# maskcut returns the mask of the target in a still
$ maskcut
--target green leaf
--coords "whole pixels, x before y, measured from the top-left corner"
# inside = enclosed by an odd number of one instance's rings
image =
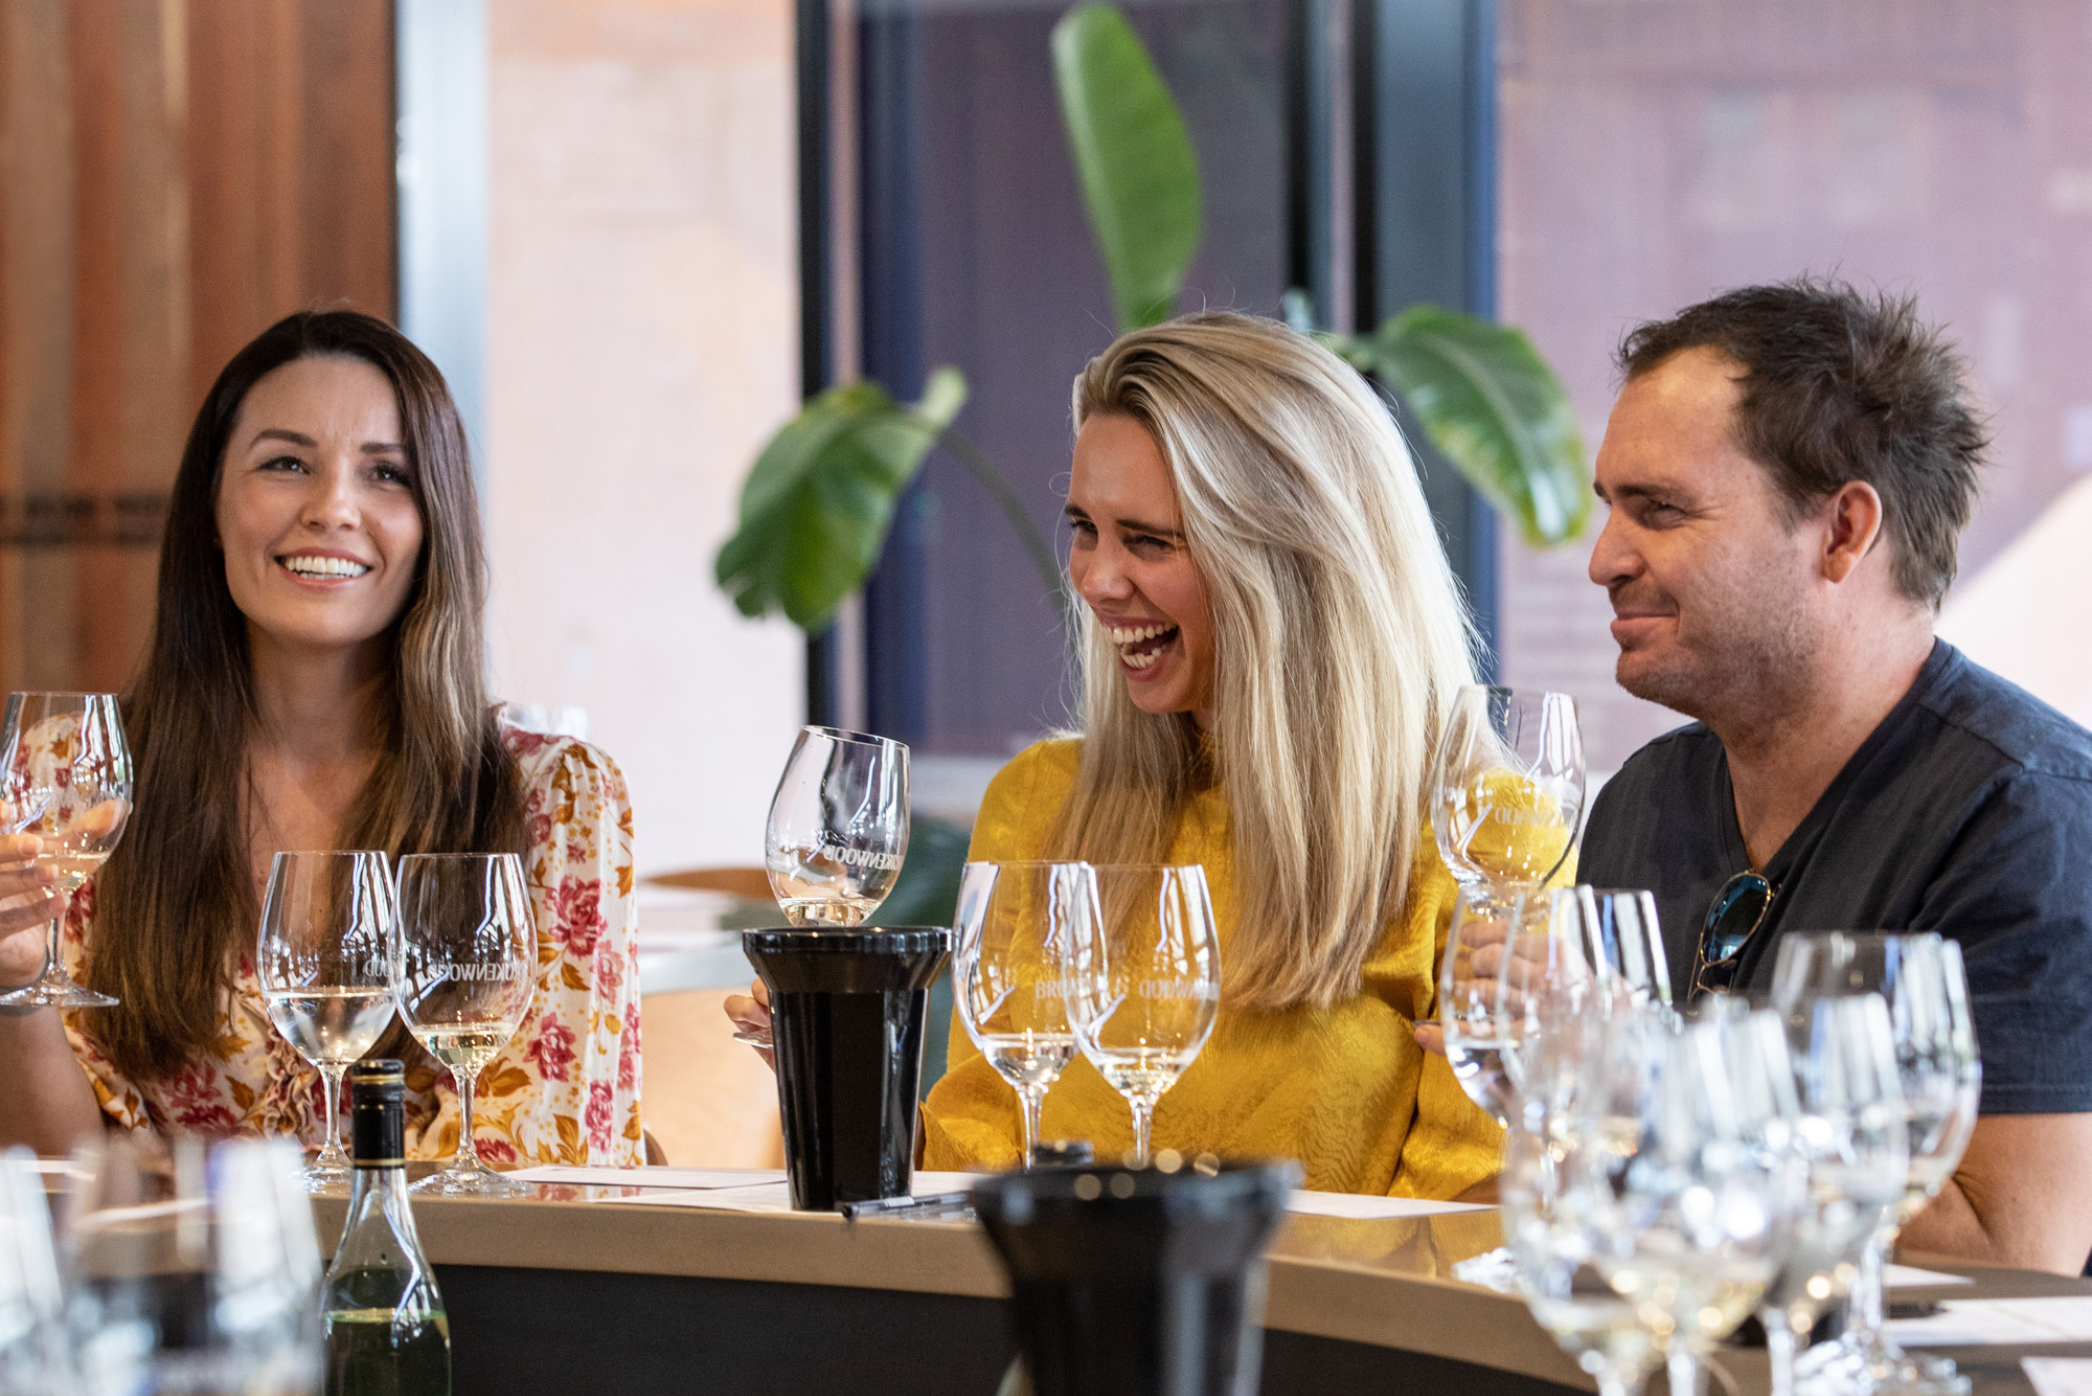
[[[1417,305],[1388,320],[1376,334],[1364,337],[1326,335],[1321,338],[1356,368],[1374,374],[1401,396],[1440,451],[1495,508],[1515,519],[1527,544],[1541,548],[1566,542],[1580,535],[1592,510],[1591,481],[1572,404],[1558,379],[1522,331],[1433,305]]]
[[[1201,185],[1196,156],[1181,115],[1137,35],[1116,7],[1085,3],[1060,19],[1052,34],[1052,54],[1062,113],[1091,225],[1110,280],[1120,330],[1155,324],[1169,316],[1201,234]]]
[[[842,601],[860,587],[881,553],[897,498],[919,471],[928,452],[965,403],[968,385],[959,371],[944,366],[931,372],[920,403],[899,405],[878,385],[862,382],[834,387],[816,396],[766,444],[743,486],[738,530],[720,549],[714,566],[717,580],[744,615],[759,616],[780,611],[809,633],[826,624]]]

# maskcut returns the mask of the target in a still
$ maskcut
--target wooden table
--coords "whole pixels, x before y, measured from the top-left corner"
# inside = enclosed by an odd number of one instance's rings
[[[985,1234],[971,1224],[890,1220],[847,1224],[832,1214],[748,1214],[629,1204],[630,1191],[555,1187],[518,1201],[418,1200],[414,1211],[450,1311],[458,1393],[731,1393],[735,1396],[992,1396],[1012,1354],[1003,1277]],[[1515,1299],[1450,1279],[1451,1264],[1500,1244],[1494,1210],[1403,1221],[1290,1216],[1272,1248],[1262,1392],[1354,1396],[1383,1391],[1450,1396],[1556,1396],[1593,1387]],[[1897,1291],[1899,1300],[2092,1293],[2088,1282],[1912,1256],[1914,1264],[1977,1276],[1975,1286]],[[2092,1357],[2092,1344],[2035,1349],[1993,1348],[1951,1353],[1977,1378],[1979,1396],[2019,1396],[2030,1391],[2017,1362],[2027,1350]],[[1717,1357],[1714,1390],[1750,1396],[1766,1389],[1763,1352],[1725,1350]],[[344,1204],[320,1202],[320,1226],[331,1248]]]

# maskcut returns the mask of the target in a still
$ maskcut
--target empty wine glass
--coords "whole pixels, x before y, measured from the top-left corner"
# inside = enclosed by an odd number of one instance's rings
[[[302,1176],[312,1192],[345,1191],[351,1172],[350,1161],[340,1142],[338,1118],[343,1076],[378,1040],[394,1016],[391,947],[396,922],[390,866],[384,852],[278,852],[273,859],[263,910],[256,968],[268,1014],[277,1031],[322,1075],[325,1095],[325,1144]]]
[[[1597,1132],[1579,1160],[1591,1221],[1592,1263],[1618,1294],[1630,1301],[1663,1352],[1675,1396],[1700,1396],[1703,1353],[1750,1313],[1786,1258],[1801,1181],[1789,1140],[1799,1111],[1781,1021],[1773,1012],[1724,1012],[1719,1006],[1674,1033],[1650,1013],[1621,1014],[1605,1021],[1609,1039],[1601,1073],[1577,1127]]]
[[[1637,1007],[1647,1006],[1661,1016],[1674,1015],[1667,957],[1653,894],[1647,890],[1603,889],[1581,884],[1553,892],[1549,914],[1558,922],[1569,922],[1563,934],[1575,937],[1609,985]]]
[[[0,1396],[29,1396],[70,1389],[69,1356],[63,1343],[62,1295],[44,1189],[33,1155],[19,1147],[0,1154]]]
[[[1887,1008],[1879,994],[1806,994],[1784,1006],[1801,1110],[1792,1138],[1806,1178],[1788,1257],[1765,1292],[1759,1316],[1767,1334],[1773,1396],[1793,1396],[1795,1352],[1806,1347],[1819,1315],[1849,1289],[1863,1249],[1890,1204],[1902,1194],[1908,1175],[1906,1120]]]
[[[1824,992],[1879,992],[1886,1000],[1907,1124],[1909,1163],[1907,1181],[1866,1245],[1850,1287],[1844,1332],[1837,1341],[1812,1348],[1797,1361],[1797,1384],[1802,1390],[1875,1393],[1885,1396],[1966,1396],[1972,1385],[1948,1357],[1905,1353],[1888,1338],[1883,1328],[1883,1273],[1896,1233],[1934,1198],[1958,1165],[1977,1120],[1981,1073],[1960,945],[1935,933],[1869,934],[1826,932],[1784,935],[1779,942],[1772,991],[1776,1007]]]
[[[514,854],[413,854],[400,859],[395,970],[398,1011],[412,1034],[454,1077],[460,1109],[459,1138],[452,1166],[412,1185],[411,1193],[451,1196],[509,1196],[528,1190],[489,1169],[478,1158],[473,1137],[472,1104],[477,1075],[514,1035],[533,1001],[537,943],[520,861]]]
[[[908,747],[886,738],[810,725],[798,737],[771,804],[766,827],[766,870],[787,922],[795,926],[862,924],[891,891],[906,857],[910,824]]]
[[[956,916],[957,945],[953,963],[954,994],[961,1025],[984,1057],[1018,1094],[1022,1123],[1022,1166],[1030,1169],[1039,1138],[1039,1120],[1045,1096],[1078,1050],[1069,1020],[1069,967],[1065,947],[1077,928],[1075,910],[1084,891],[1080,864],[1025,861],[1007,863],[969,862],[963,869]]]
[[[1584,799],[1585,767],[1574,701],[1561,693],[1472,685],[1460,689],[1449,711],[1434,763],[1431,813],[1435,838],[1443,861],[1466,892],[1499,901],[1542,887],[1569,856],[1579,831]]]
[[[1136,1141],[1129,1165],[1144,1168],[1149,1160],[1154,1107],[1196,1057],[1212,1032],[1220,1002],[1220,968],[1215,923],[1202,866],[1077,865],[1078,896],[1070,905],[1070,1016],[1080,1050],[1110,1085],[1129,1101]]]
[[[37,835],[44,843],[36,861],[55,872],[53,917],[46,931],[46,965],[33,982],[0,996],[0,1006],[109,1007],[119,1001],[79,985],[65,972],[61,955],[61,930],[71,894],[91,878],[114,849],[127,821],[133,789],[132,762],[114,694],[20,692],[10,695],[0,749],[0,799],[6,803],[6,832]]]

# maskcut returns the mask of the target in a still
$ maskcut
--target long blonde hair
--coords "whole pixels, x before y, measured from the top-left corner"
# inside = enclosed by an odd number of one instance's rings
[[[1220,780],[1231,820],[1234,916],[1225,975],[1228,1000],[1249,1009],[1330,1004],[1357,992],[1364,962],[1389,921],[1407,908],[1413,851],[1425,830],[1425,790],[1441,720],[1457,687],[1473,681],[1472,630],[1400,433],[1370,386],[1327,349],[1273,321],[1216,311],[1125,334],[1089,364],[1074,386],[1074,420],[1119,413],[1143,425],[1158,445],[1176,488],[1188,553],[1203,577],[1216,631],[1214,728],[1203,741],[1189,714],[1148,715],[1131,702],[1110,641],[1092,614],[1084,619],[1081,766],[1051,841],[1053,856],[1116,862],[1158,860],[1168,849],[1188,798],[1208,778]]]

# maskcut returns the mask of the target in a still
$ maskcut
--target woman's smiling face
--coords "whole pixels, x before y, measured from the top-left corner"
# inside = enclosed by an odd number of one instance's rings
[[[290,361],[259,379],[243,399],[221,466],[215,517],[231,596],[253,630],[291,648],[330,649],[363,644],[382,634],[400,617],[412,592],[426,529],[411,481],[396,394],[388,377],[366,361],[343,357],[312,357]]]
[[[1075,446],[1066,513],[1073,534],[1068,566],[1070,583],[1109,633],[1131,698],[1142,711],[1157,714],[1189,711],[1204,729],[1210,729],[1214,689],[1214,630],[1205,582],[1186,547],[1175,488],[1162,453],[1150,433],[1131,416],[1098,413],[1083,423]]]

